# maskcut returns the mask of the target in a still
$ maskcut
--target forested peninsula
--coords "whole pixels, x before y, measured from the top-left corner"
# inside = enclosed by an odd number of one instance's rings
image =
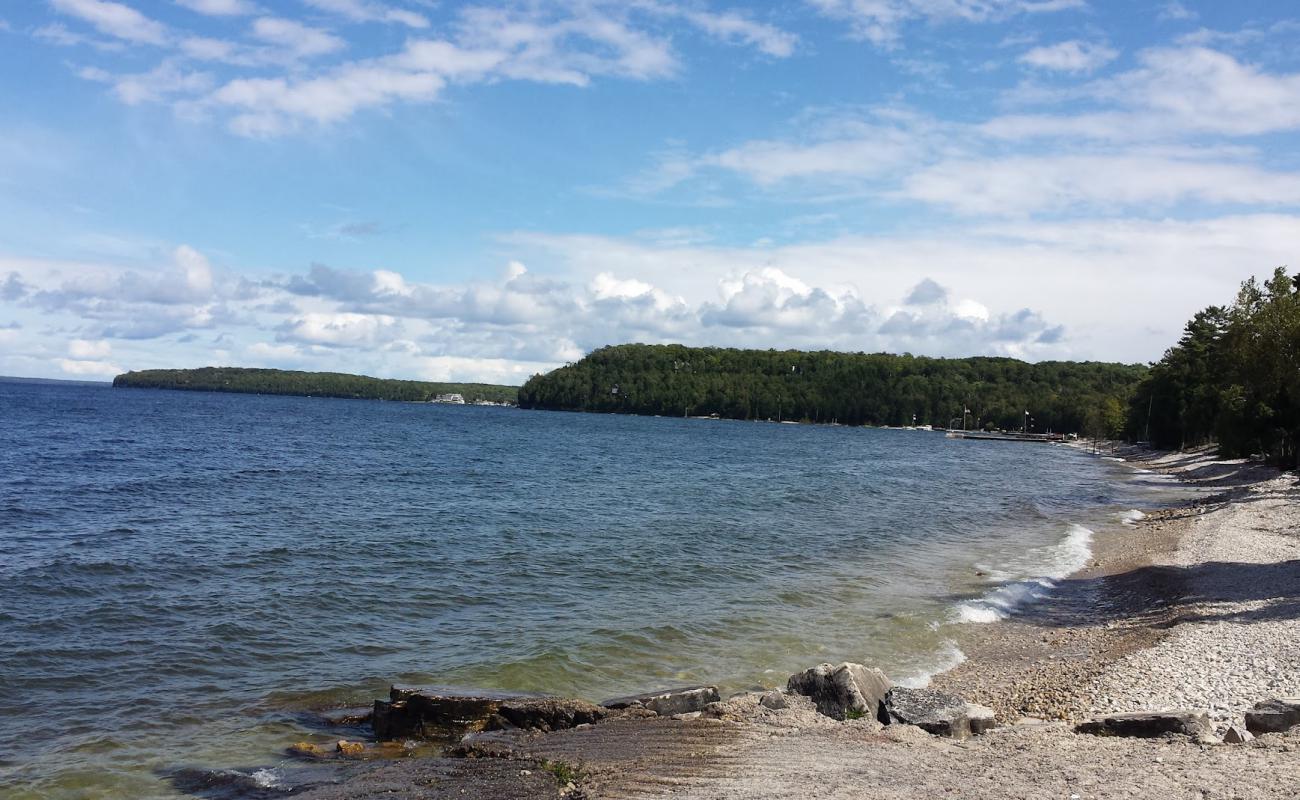
[[[466,403],[486,402],[515,404],[519,387],[477,383],[450,383],[387,379],[339,373],[290,371],[273,369],[206,367],[195,369],[168,369],[133,371],[117,376],[112,383],[116,388],[151,388],[183,390],[419,402],[427,402],[441,395],[460,394]]]
[[[968,426],[1019,429],[1028,410],[1033,430],[1120,435],[1133,391],[1148,371],[1146,366],[1091,362],[1025,362],[1009,358],[982,357],[950,359],[884,354],[698,348],[675,345],[630,344],[601,348],[575,363],[530,379],[519,391],[519,405],[525,408],[746,419],[880,425],[909,425],[914,423],[947,426],[969,409]]]

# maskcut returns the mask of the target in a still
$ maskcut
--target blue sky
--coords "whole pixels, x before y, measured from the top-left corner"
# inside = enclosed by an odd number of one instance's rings
[[[734,5],[697,0],[477,3],[378,0],[29,0],[0,4],[0,374],[103,378],[126,369],[222,364],[353,371],[386,376],[517,382],[605,344],[627,341],[1137,361],[1156,359],[1196,309],[1229,299],[1241,279],[1300,261],[1300,9],[1288,2],[1109,2],[1105,0],[810,0]]]

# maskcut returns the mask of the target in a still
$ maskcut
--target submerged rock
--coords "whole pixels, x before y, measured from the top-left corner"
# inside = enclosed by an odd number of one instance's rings
[[[719,702],[721,698],[716,686],[693,686],[675,688],[607,700],[600,703],[604,708],[617,710],[621,709],[642,708],[652,711],[661,716],[669,716],[702,711],[710,703]]]
[[[896,687],[887,692],[885,706],[889,723],[913,725],[934,735],[962,739],[981,734],[996,726],[995,715],[992,709],[969,703],[961,697],[937,690]]]
[[[600,720],[608,713],[605,709],[580,700],[565,698],[510,696],[506,695],[470,695],[444,694],[415,689],[392,687],[389,701],[375,701],[371,724],[379,740],[457,738],[468,732],[514,728],[548,731],[565,729]]]
[[[1152,738],[1172,734],[1178,734],[1194,737],[1204,737],[1212,735],[1213,730],[1206,711],[1176,710],[1175,711],[1119,713],[1091,719],[1076,726],[1076,732],[1095,735]]]
[[[1300,725],[1300,698],[1275,698],[1256,703],[1245,715],[1245,725],[1248,731],[1255,734],[1283,732]]]
[[[881,670],[847,662],[836,666],[825,663],[791,676],[787,683],[788,692],[810,697],[820,713],[840,720],[865,715],[887,723],[888,718],[885,712],[885,698],[893,685]]]
[[[365,745],[361,742],[355,742],[347,740],[339,740],[336,744],[336,748],[339,754],[346,756],[359,756],[365,753]]]

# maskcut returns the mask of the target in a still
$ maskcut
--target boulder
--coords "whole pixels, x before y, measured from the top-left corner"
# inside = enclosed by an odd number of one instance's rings
[[[1211,735],[1213,731],[1207,713],[1203,711],[1177,710],[1173,711],[1120,713],[1091,719],[1076,726],[1075,732],[1104,736],[1115,736],[1151,738],[1172,734],[1178,734],[1194,737],[1203,737]]]
[[[1241,729],[1236,726],[1230,726],[1225,733],[1223,737],[1223,742],[1229,744],[1242,744],[1251,740],[1255,737],[1247,730]]]
[[[670,716],[701,711],[710,703],[719,702],[721,698],[716,686],[692,686],[668,689],[636,695],[610,699],[602,702],[601,706],[607,709],[630,709],[643,708],[662,716]]]
[[[782,710],[788,708],[789,705],[785,694],[779,691],[771,691],[763,694],[759,701],[762,706],[770,710]]]
[[[1256,703],[1245,715],[1245,725],[1248,731],[1255,734],[1282,732],[1300,725],[1300,698],[1275,698]]]
[[[579,724],[595,722],[605,716],[606,710],[584,701],[564,698],[497,695],[488,693],[477,695],[446,694],[416,689],[392,687],[389,701],[375,701],[371,721],[377,740],[411,739],[443,739],[458,738],[468,732],[514,728],[550,731],[571,728]]]
[[[791,676],[787,684],[788,692],[810,697],[820,713],[840,720],[866,715],[886,723],[885,698],[893,685],[881,670],[853,663],[843,663],[837,666],[825,663]]]
[[[914,725],[931,734],[959,739],[965,739],[974,734],[981,734],[996,725],[993,709],[968,703],[961,697],[937,690],[895,687],[886,694],[885,704],[889,724]]]

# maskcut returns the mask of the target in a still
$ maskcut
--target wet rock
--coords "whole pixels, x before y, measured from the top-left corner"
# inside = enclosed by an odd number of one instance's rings
[[[1225,733],[1223,737],[1223,742],[1229,744],[1242,744],[1253,739],[1254,735],[1247,730],[1239,728],[1236,726],[1230,726]]]
[[[1275,698],[1256,703],[1245,715],[1245,725],[1248,731],[1255,734],[1283,732],[1300,725],[1300,698]]]
[[[600,704],[606,709],[619,709],[643,708],[664,716],[702,711],[710,703],[717,702],[721,699],[716,686],[695,686],[669,689],[607,700]]]
[[[605,717],[607,713],[605,709],[585,701],[567,698],[522,698],[504,701],[500,704],[497,714],[506,724],[489,725],[490,729],[511,727],[529,730],[554,731],[570,729],[582,724],[591,724]]]
[[[1191,737],[1204,737],[1212,734],[1212,728],[1207,713],[1203,711],[1175,710],[1177,711],[1120,713],[1094,718],[1076,726],[1076,732],[1095,735],[1152,738],[1172,734],[1179,734]]]
[[[365,745],[360,742],[355,742],[347,740],[339,740],[336,744],[336,749],[339,754],[346,756],[362,756],[365,752]]]
[[[548,731],[561,730],[597,721],[605,716],[605,710],[584,701],[564,698],[530,697],[484,694],[480,695],[445,694],[421,690],[392,687],[389,701],[376,701],[372,717],[372,724],[376,737],[381,740],[458,738],[467,732],[513,728]]]
[[[791,676],[786,684],[789,692],[810,697],[820,713],[840,720],[865,715],[886,722],[885,697],[893,685],[881,670],[847,662],[836,666],[825,663]]]
[[[318,745],[303,741],[301,741],[289,746],[287,749],[288,754],[302,758],[320,759],[330,757],[330,755],[325,749]]]
[[[334,727],[350,727],[359,726],[370,722],[372,712],[370,708],[358,707],[360,708],[349,708],[335,709],[320,713],[320,719],[324,724]]]
[[[887,692],[885,706],[889,723],[913,725],[931,734],[959,739],[965,739],[974,734],[982,733],[995,725],[993,709],[968,703],[961,697],[937,690],[896,687]]]

